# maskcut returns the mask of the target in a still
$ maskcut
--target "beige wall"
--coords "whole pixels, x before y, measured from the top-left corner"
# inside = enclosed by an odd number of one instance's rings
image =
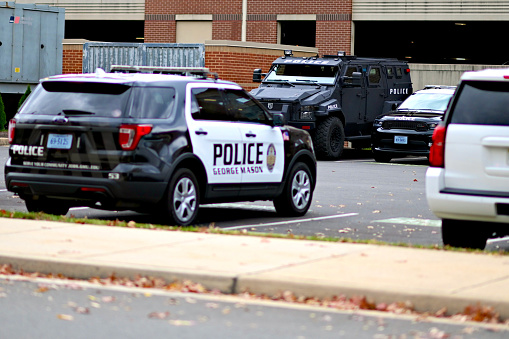
[[[177,21],[176,28],[176,43],[205,43],[206,40],[212,40],[212,21]]]
[[[467,71],[473,71],[491,68],[509,68],[509,66],[483,65],[460,65],[438,64],[409,64],[410,68],[414,91],[421,89],[426,85],[457,85],[462,74]]]
[[[353,14],[352,21],[361,20],[376,20],[421,21],[425,20],[434,21],[441,21],[467,20],[479,21],[500,20],[509,21],[509,6],[506,0],[488,0],[484,1],[470,0],[449,0],[445,1],[441,0],[353,0],[352,6]]]

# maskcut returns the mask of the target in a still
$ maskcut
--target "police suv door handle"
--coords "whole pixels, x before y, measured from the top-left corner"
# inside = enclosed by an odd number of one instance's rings
[[[250,133],[246,133],[246,135],[245,133],[246,137],[256,137],[256,134]]]
[[[206,135],[209,133],[205,131],[204,131],[200,129],[200,130],[195,131],[195,134],[198,135]]]

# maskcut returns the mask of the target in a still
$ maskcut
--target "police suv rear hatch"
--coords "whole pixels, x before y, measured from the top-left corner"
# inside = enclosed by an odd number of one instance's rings
[[[84,78],[80,81],[59,79],[44,81],[36,88],[17,115],[15,121],[11,121],[11,129],[15,130],[10,151],[12,165],[18,165],[47,173],[52,170],[63,171],[71,171],[75,170],[86,171],[111,170],[119,163],[122,151],[119,142],[119,132],[123,117],[126,111],[131,87],[123,83],[108,83]]]

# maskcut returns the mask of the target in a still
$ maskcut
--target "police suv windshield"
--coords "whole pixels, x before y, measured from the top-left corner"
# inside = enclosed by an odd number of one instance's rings
[[[419,93],[415,93],[406,99],[398,108],[399,111],[404,110],[422,110],[445,111],[448,105],[449,101],[453,94],[454,93],[431,93],[421,92]]]
[[[335,82],[336,76],[340,68],[336,66],[325,65],[303,64],[275,64],[270,71],[264,80],[264,82],[288,82],[294,84],[314,84],[312,83],[327,85],[333,85]]]

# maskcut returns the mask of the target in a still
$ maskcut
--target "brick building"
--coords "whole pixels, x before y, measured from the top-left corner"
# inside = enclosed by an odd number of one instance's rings
[[[207,40],[221,40],[244,41],[274,44],[297,45],[318,48],[320,54],[336,54],[339,50],[351,53],[352,21],[352,0],[325,0],[312,2],[300,0],[296,0],[284,2],[269,0],[191,0],[187,1],[173,0],[145,0],[145,24],[144,41],[161,43],[200,42]]]

